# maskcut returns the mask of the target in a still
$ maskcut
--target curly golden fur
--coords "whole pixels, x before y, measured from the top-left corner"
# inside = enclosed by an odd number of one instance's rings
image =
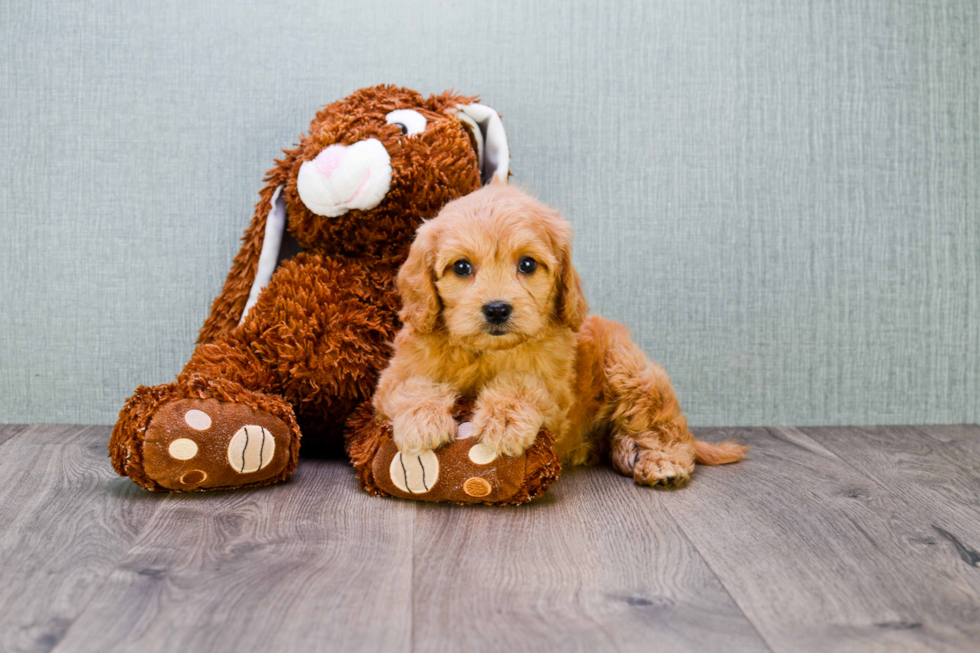
[[[448,204],[437,217],[421,226],[396,282],[404,304],[400,314],[405,325],[395,339],[395,355],[381,375],[373,401],[377,413],[391,420],[396,446],[406,454],[439,447],[454,439],[455,425],[451,411],[459,396],[477,397],[473,418],[476,436],[500,453],[515,456],[529,448],[542,425],[557,435],[556,447],[563,460],[574,465],[595,462],[608,454],[616,470],[643,485],[678,485],[687,481],[696,463],[721,464],[739,461],[746,448],[732,441],[716,445],[693,440],[664,368],[648,360],[623,325],[595,316],[586,317],[588,309],[577,272],[571,264],[571,227],[557,212],[513,187],[494,184]]]

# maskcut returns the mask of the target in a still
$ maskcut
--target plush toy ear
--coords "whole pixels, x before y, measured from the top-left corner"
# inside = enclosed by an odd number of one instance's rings
[[[432,222],[421,225],[411,246],[407,260],[399,270],[396,280],[397,287],[402,301],[402,307],[398,315],[402,322],[410,325],[419,333],[431,333],[435,327],[441,306],[435,284],[434,274],[432,268],[432,248],[435,242]]]
[[[197,343],[202,344],[211,342],[240,324],[248,310],[255,302],[260,291],[268,282],[279,260],[283,258],[281,250],[289,249],[291,239],[285,231],[286,221],[285,204],[281,192],[296,152],[287,152],[287,156],[269,174],[266,185],[260,192],[260,199],[242,240],[242,247],[235,257],[222,290],[212,303],[210,314],[201,329]]]
[[[457,105],[456,114],[458,118],[473,134],[477,144],[477,155],[481,173],[482,182],[486,185],[495,177],[506,183],[509,170],[509,148],[501,119],[495,110],[485,105],[475,103]]]
[[[285,199],[281,196],[285,185],[280,185],[275,189],[270,202],[270,208],[266,220],[261,250],[256,268],[255,276],[250,288],[248,297],[239,321],[239,325],[244,321],[249,311],[256,302],[260,292],[269,282],[279,260],[279,253],[286,224],[286,212]]]

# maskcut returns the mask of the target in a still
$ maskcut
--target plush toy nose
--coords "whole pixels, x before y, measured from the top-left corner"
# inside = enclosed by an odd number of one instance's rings
[[[502,301],[493,301],[487,303],[482,307],[482,311],[487,322],[496,325],[502,325],[508,320],[512,312],[512,307],[509,303]]]
[[[347,153],[347,147],[342,145],[331,145],[319,153],[314,160],[314,165],[317,172],[324,178],[329,179],[334,172],[340,165]]]
[[[370,138],[347,145],[333,144],[320,151],[314,159],[302,163],[296,181],[296,187],[303,204],[316,215],[327,217],[339,216],[353,209],[366,210],[375,208],[386,195],[390,187],[392,173],[390,157],[384,145],[376,139]]]

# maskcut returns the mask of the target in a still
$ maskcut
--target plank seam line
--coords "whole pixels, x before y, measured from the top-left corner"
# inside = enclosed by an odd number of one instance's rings
[[[411,602],[411,608],[409,614],[410,623],[409,626],[409,651],[414,652],[416,649],[415,632],[416,614],[416,607],[419,602],[415,600],[416,586],[416,556],[417,552],[416,531],[417,521],[419,509],[419,502],[415,502],[412,512],[411,555],[411,562],[410,585],[409,599]]]
[[[759,629],[755,622],[748,616],[743,607],[732,593],[704,555],[691,539],[684,528],[681,521],[673,513],[669,506],[661,498],[661,504],[675,524],[683,537],[697,554],[719,584],[724,592],[728,595],[739,612],[757,635],[762,643],[773,653],[777,652],[771,643]]]

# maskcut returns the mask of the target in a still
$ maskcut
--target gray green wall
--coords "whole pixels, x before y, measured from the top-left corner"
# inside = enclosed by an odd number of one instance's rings
[[[976,2],[692,0],[481,2],[126,2],[25,2],[0,4],[0,422],[109,423],[135,385],[165,382],[179,371],[228,268],[271,160],[305,128],[318,107],[364,85],[393,81],[429,93],[452,87],[477,94],[503,114],[511,142],[514,180],[563,210],[577,228],[576,260],[595,311],[627,323],[646,351],[668,368],[695,425],[977,422],[980,412],[980,24]]]

